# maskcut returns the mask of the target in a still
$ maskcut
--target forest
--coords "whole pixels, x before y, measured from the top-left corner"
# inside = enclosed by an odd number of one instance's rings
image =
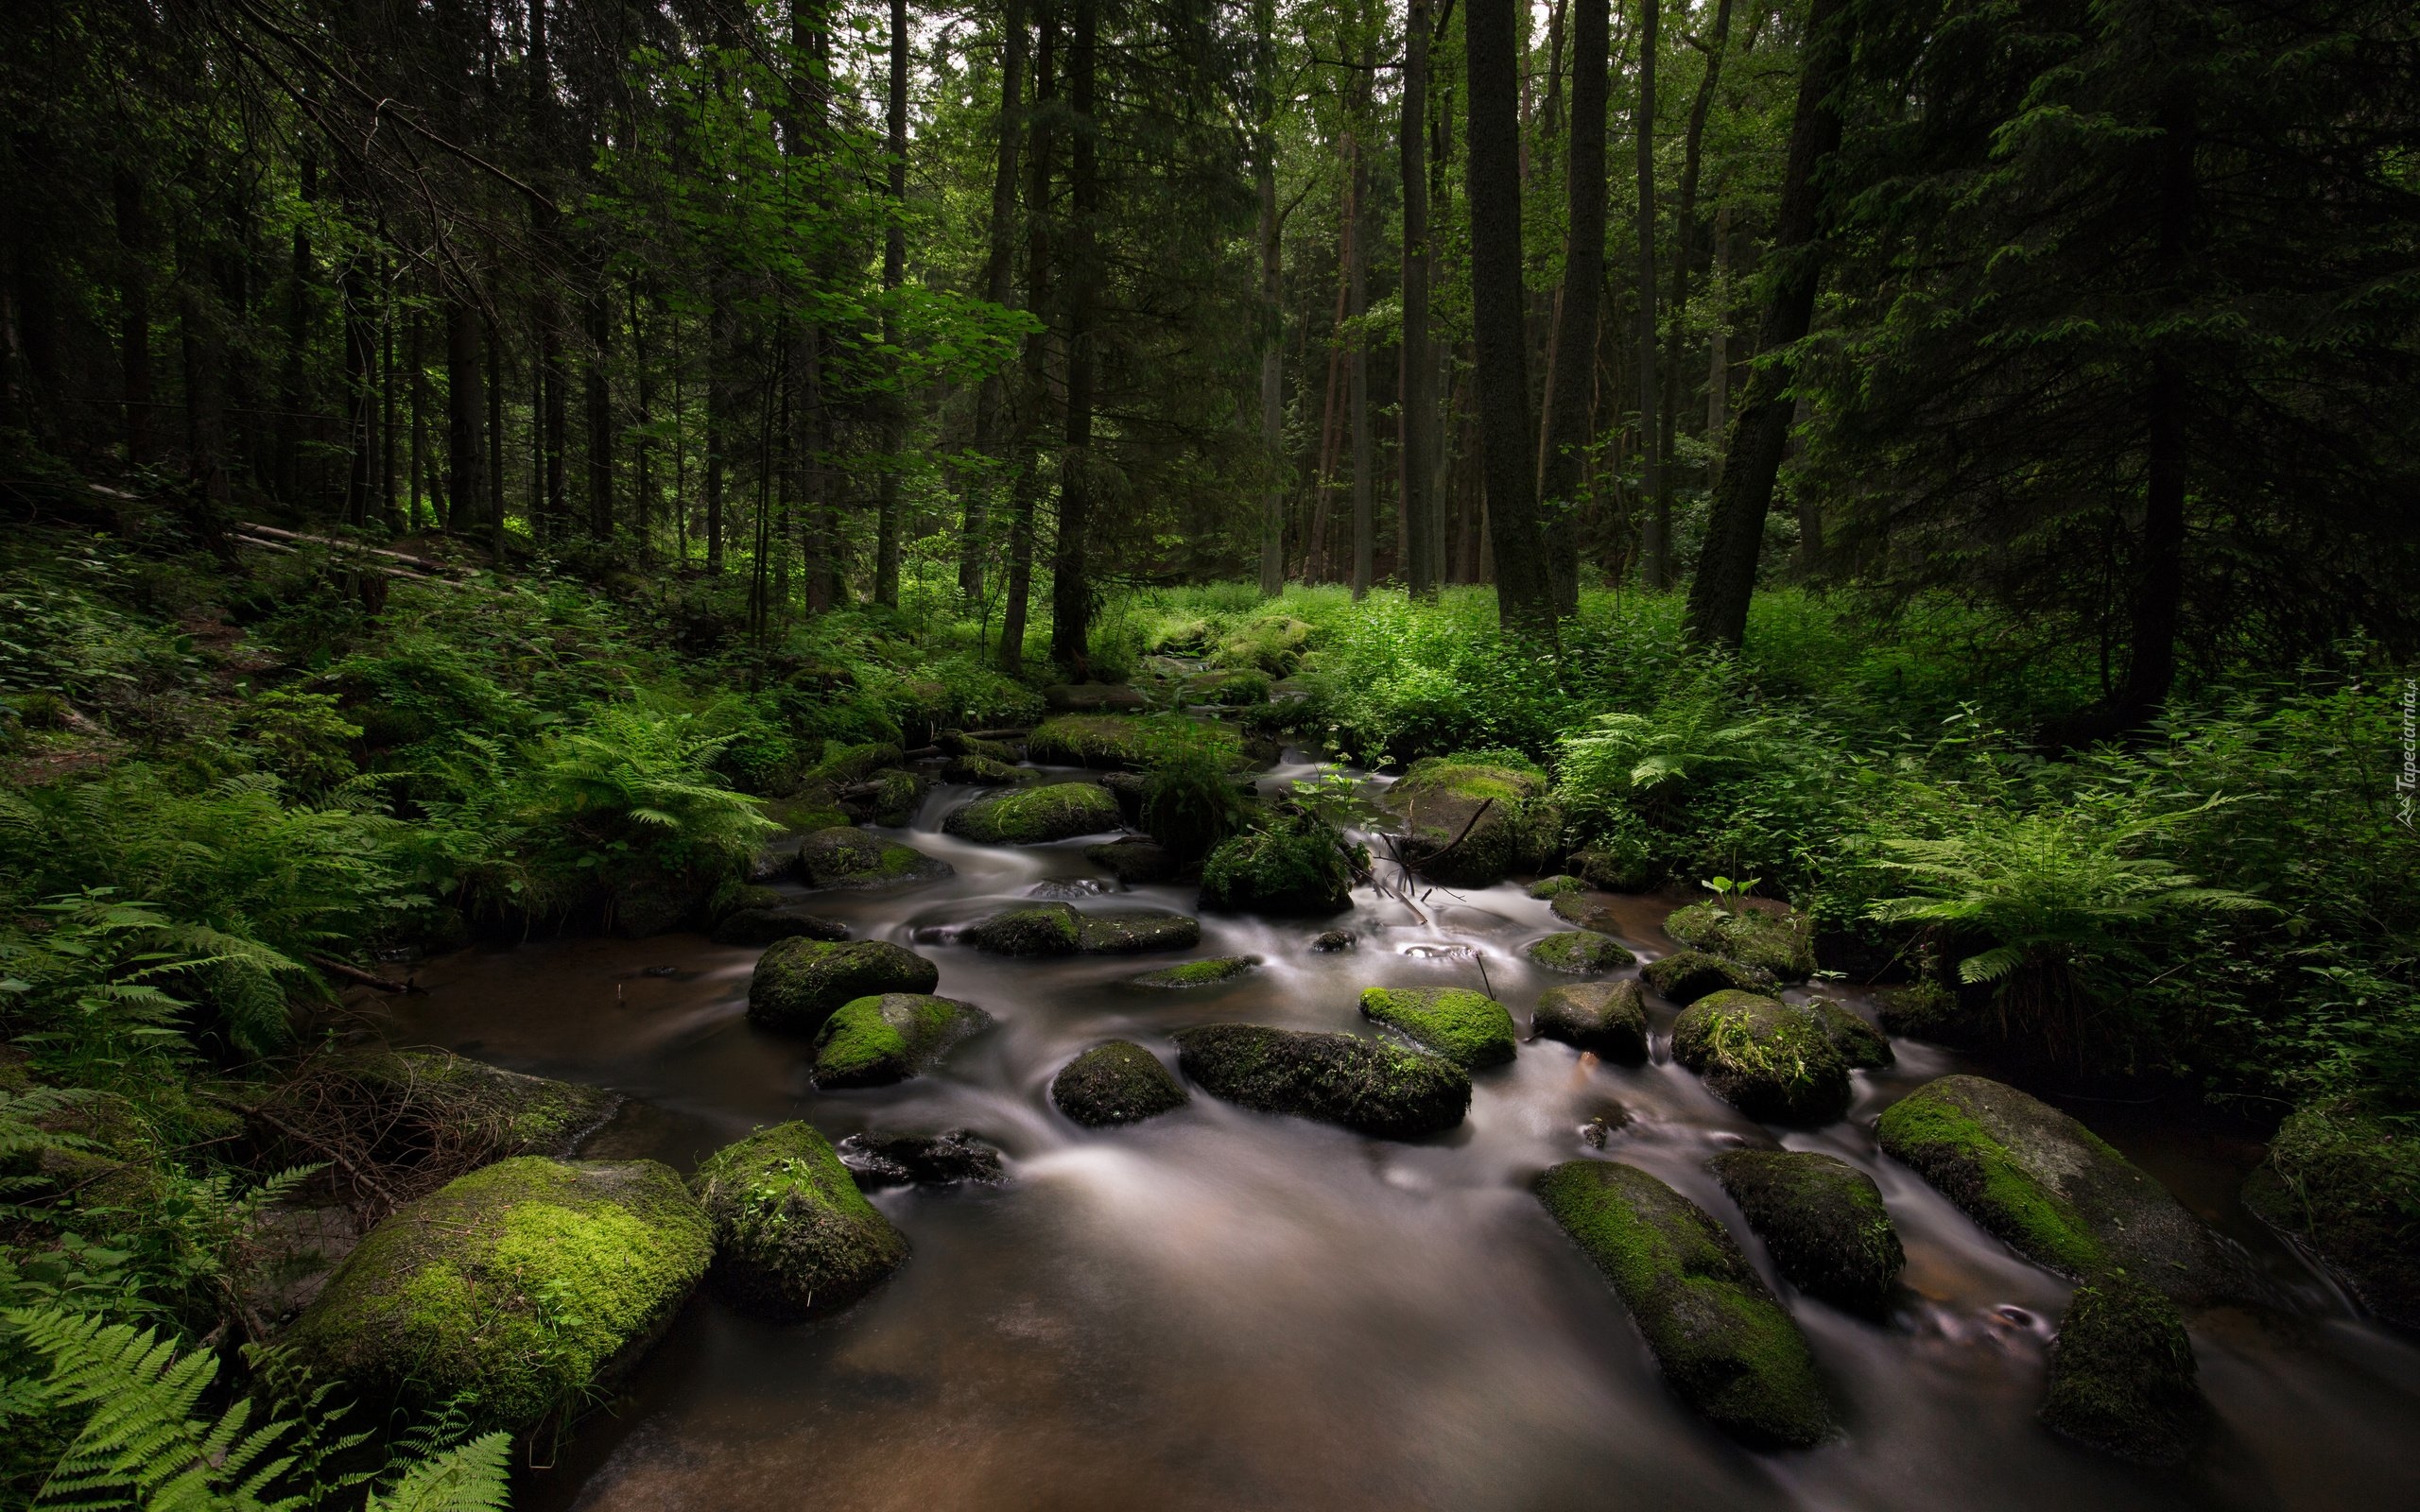
[[[1655,1495],[1663,1505],[2338,1510],[2399,1504],[2420,1465],[2420,9],[2376,0],[10,0],[0,37],[0,1505],[47,1508],[1555,1507]]]

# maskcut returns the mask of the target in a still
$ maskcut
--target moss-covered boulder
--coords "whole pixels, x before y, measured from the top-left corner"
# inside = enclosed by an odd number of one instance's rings
[[[700,1165],[690,1184],[714,1225],[715,1257],[711,1277],[715,1287],[752,1312],[785,1321],[824,1315],[846,1308],[880,1284],[908,1259],[908,1244],[896,1228],[866,1200],[852,1174],[821,1134],[804,1122],[792,1122],[763,1129],[716,1153]]]
[[[1230,838],[1213,850],[1203,863],[1201,905],[1206,909],[1291,917],[1318,917],[1344,911],[1352,906],[1353,868],[1335,832],[1315,823],[1282,823]]]
[[[829,790],[818,788],[793,797],[765,800],[764,815],[791,834],[804,834],[830,828],[847,826],[851,821],[829,798]],[[786,857],[789,851],[779,852]]]
[[[1852,1070],[1873,1070],[1886,1068],[1895,1063],[1895,1054],[1887,1037],[1871,1022],[1842,1004],[1829,999],[1816,999],[1806,1005],[1807,1011],[1815,1015],[1836,1052]]]
[[[2157,1182],[2073,1118],[2015,1089],[1973,1075],[1952,1075],[1928,1083],[1884,1111],[1876,1127],[1882,1150],[1908,1165],[1984,1228],[2033,1261],[2070,1279],[2086,1281],[2120,1269],[2183,1301],[2213,1300],[2241,1294],[2245,1287],[2238,1265],[2208,1229]]]
[[[1571,984],[1549,988],[1542,994],[1533,1012],[1531,1029],[1535,1036],[1561,1040],[1610,1059],[1634,1064],[1645,1060],[1648,1051],[1648,1022],[1641,986],[1634,979],[1606,983]]]
[[[978,800],[949,813],[942,827],[951,834],[981,843],[1031,845],[1118,829],[1122,820],[1115,797],[1095,782],[1054,783]]]
[[[998,1184],[1008,1177],[1000,1150],[970,1130],[959,1127],[935,1135],[868,1130],[849,1135],[838,1144],[836,1151],[862,1190],[908,1185]]]
[[[1258,956],[1246,955],[1198,960],[1141,974],[1129,979],[1132,985],[1154,988],[1185,988],[1214,985],[1234,980],[1255,971],[1261,963]]]
[[[397,1130],[414,1126],[444,1130],[452,1141],[490,1151],[497,1157],[530,1155],[568,1156],[582,1137],[603,1124],[623,1103],[620,1094],[602,1088],[524,1074],[437,1048],[389,1049],[382,1046],[344,1052],[311,1071],[322,1071],[347,1084],[341,1095],[366,1118],[376,1118]],[[305,1075],[296,1085],[300,1094],[317,1096],[325,1084],[319,1075]]]
[[[376,1399],[401,1398],[430,1408],[461,1398],[481,1425],[522,1428],[556,1412],[572,1413],[643,1355],[706,1271],[714,1251],[713,1225],[672,1170],[656,1162],[567,1162],[525,1156],[484,1167],[394,1212],[372,1230],[339,1266],[285,1339],[315,1371]]]
[[[1129,909],[1097,912],[1080,916],[1080,948],[1085,954],[1131,954],[1191,949],[1201,942],[1201,927],[1198,919],[1164,910]]]
[[[1212,654],[1213,662],[1225,668],[1253,668],[1278,679],[1291,675],[1299,666],[1313,633],[1311,626],[1299,619],[1283,615],[1259,618],[1234,630]]]
[[[1151,723],[1141,717],[1113,714],[1063,714],[1046,720],[1029,733],[1026,746],[1028,758],[1039,763],[1105,769],[1129,769],[1144,765]]]
[[[943,781],[973,785],[1001,787],[1013,786],[1032,780],[1038,775],[1031,770],[979,755],[965,755],[952,758],[943,765],[942,773]]]
[[[1501,1003],[1481,993],[1462,988],[1370,988],[1360,994],[1360,1010],[1366,1018],[1400,1030],[1413,1040],[1470,1070],[1508,1063],[1515,1057],[1514,1029],[1510,1014]]]
[[[1165,910],[1116,910],[1082,915],[1065,902],[1043,902],[1010,909],[969,928],[963,937],[979,948],[995,954],[1024,956],[1049,956],[1080,954],[1123,954],[1188,949],[1200,942],[1199,920]]]
[[[827,941],[843,941],[850,936],[846,923],[781,905],[740,908],[723,916],[711,934],[713,943],[740,946],[766,946],[786,938],[800,937]]]
[[[1605,895],[1586,890],[1567,890],[1554,895],[1550,905],[1554,914],[1576,928],[1609,935],[1619,934],[1622,921]]]
[[[1444,1058],[1385,1042],[1341,1034],[1307,1033],[1251,1025],[1222,1024],[1184,1030],[1176,1034],[1182,1071],[1214,1095],[1257,1110],[1314,1118],[1381,1137],[1413,1138],[1460,1125],[1471,1097],[1468,1073]]]
[[[961,936],[966,942],[989,953],[1022,957],[1043,957],[1074,954],[1080,949],[1081,935],[1076,911],[1066,902],[1045,902],[1014,906],[966,928]]]
[[[905,826],[913,820],[932,784],[922,773],[893,769],[878,772],[865,782],[838,790],[838,802],[853,822],[891,827]]]
[[[1832,1412],[1805,1338],[1788,1313],[1772,1298],[1726,1230],[1703,1210],[1656,1177],[1630,1164],[1577,1160],[1552,1167],[1538,1177],[1533,1188],[1548,1211],[1611,1281],[1631,1312],[1673,1389],[1691,1406],[1722,1428],[1758,1446],[1806,1447],[1822,1440],[1832,1429]]]
[[[1192,703],[1237,707],[1263,704],[1269,701],[1273,685],[1268,674],[1253,667],[1205,673],[1186,680],[1185,695]]]
[[[1584,891],[1588,885],[1583,879],[1567,873],[1562,873],[1546,877],[1530,885],[1526,890],[1527,896],[1540,900],[1553,900],[1565,894]]]
[[[2300,1240],[2339,1274],[2377,1314],[2402,1327],[2420,1330],[2420,1139],[2377,1118],[2352,1099],[2340,1099],[2303,1109],[2285,1121],[2272,1141],[2266,1161],[2244,1185],[2245,1203],[2260,1219]]]
[[[2118,1273],[2076,1290],[2050,1350],[2048,1386],[2039,1418],[2054,1430],[2113,1455],[2155,1467],[2183,1464],[2206,1436],[2210,1414],[2196,1382],[2197,1367],[2190,1342],[2174,1303],[2158,1289]]]
[[[908,887],[946,878],[955,870],[949,864],[906,845],[887,840],[856,827],[840,826],[815,831],[802,838],[795,856],[798,877],[808,888],[833,890],[878,890]]]
[[[1143,836],[1132,836],[1084,848],[1085,858],[1128,885],[1147,885],[1167,881],[1176,875],[1176,857],[1159,843]]]
[[[836,1008],[818,1034],[809,1076],[819,1088],[837,1089],[882,1086],[905,1080],[931,1069],[958,1043],[991,1024],[990,1015],[969,1004],[920,992],[889,992],[856,998]]]
[[[1144,1047],[1123,1040],[1109,1041],[1090,1049],[1063,1067],[1054,1078],[1049,1091],[1053,1102],[1071,1120],[1092,1127],[1139,1122],[1171,1110],[1189,1101],[1189,1094],[1161,1061]]]
[[[1729,989],[1771,995],[1780,985],[1767,973],[1718,956],[1692,950],[1684,950],[1647,964],[1642,974],[1648,986],[1673,1003],[1685,1005],[1713,992]]]
[[[1979,1011],[1962,1001],[1958,992],[1940,983],[1929,980],[1881,988],[1876,994],[1878,1022],[1887,1033],[1960,1048],[1979,1048],[1994,1038],[1989,1010]]]
[[[890,941],[830,942],[796,937],[777,942],[760,957],[750,983],[748,1018],[762,1027],[794,1033],[817,1031],[842,1004],[872,994],[929,992],[938,983],[938,969],[931,961]]]
[[[1533,868],[1550,850],[1559,823],[1547,807],[1547,780],[1540,771],[1486,761],[1449,757],[1422,760],[1378,799],[1381,805],[1406,821],[1408,833],[1403,844],[1404,855],[1425,875],[1451,886],[1486,886],[1501,881],[1511,872]]]
[[[1673,1023],[1673,1058],[1703,1077],[1713,1091],[1757,1120],[1809,1125],[1827,1122],[1844,1115],[1853,1097],[1847,1066],[1833,1047],[1821,1020],[1807,1010],[1755,994],[1724,989],[1692,1003]]]
[[[1806,981],[1815,970],[1811,920],[1803,915],[1745,908],[1733,911],[1711,900],[1676,910],[1665,922],[1666,933],[1684,945],[1737,961],[1786,983]]]
[[[1875,1182],[1861,1171],[1832,1156],[1814,1152],[1737,1148],[1716,1155],[1708,1165],[1766,1246],[1778,1271],[1798,1289],[1861,1315],[1879,1318],[1887,1313],[1905,1262],[1904,1250]]]
[[[1635,955],[1615,939],[1591,930],[1576,930],[1551,934],[1527,945],[1524,952],[1531,961],[1547,970],[1569,974],[1596,974],[1634,963]]]
[[[904,759],[904,751],[894,744],[875,742],[830,749],[824,759],[805,774],[804,785],[823,785],[835,788],[848,787],[869,781],[881,770],[897,767]]]
[[[937,737],[937,744],[945,756],[956,758],[977,758],[1013,767],[1020,759],[1016,747],[1006,741],[983,738],[961,730],[952,730],[941,732]]]

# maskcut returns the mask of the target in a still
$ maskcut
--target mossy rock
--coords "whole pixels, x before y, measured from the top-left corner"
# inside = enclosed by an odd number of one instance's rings
[[[1155,988],[1184,988],[1215,985],[1242,977],[1256,970],[1260,964],[1260,956],[1242,956],[1207,958],[1144,973],[1129,979],[1132,985]]]
[[[1031,770],[984,756],[968,754],[952,758],[942,767],[942,777],[947,782],[981,786],[1003,787],[1014,786],[1032,780],[1038,775]]]
[[[1261,1111],[1314,1118],[1383,1138],[1412,1138],[1451,1128],[1461,1122],[1471,1095],[1468,1073],[1444,1058],[1377,1040],[1341,1034],[1308,1033],[1251,1025],[1220,1024],[1180,1031],[1176,1036],[1182,1070],[1215,1096]]]
[[[1532,1034],[1563,1041],[1610,1059],[1634,1064],[1645,1060],[1648,1051],[1648,1023],[1642,988],[1638,981],[1629,979],[1607,983],[1574,984],[1550,988],[1542,994],[1532,1016]]]
[[[2073,1118],[2013,1088],[1979,1076],[1952,1075],[1928,1083],[1884,1111],[1876,1128],[1883,1151],[1910,1167],[1982,1227],[2034,1262],[2073,1280],[2090,1281],[2118,1268],[2183,1301],[2215,1300],[2244,1294],[2245,1279],[2212,1233],[2162,1186]]]
[[[946,833],[979,843],[1031,845],[1118,829],[1123,820],[1115,796],[1095,782],[1054,783],[982,799],[953,811],[943,822]]]
[[[1895,1053],[1884,1033],[1846,1005],[1832,1000],[1818,998],[1805,1005],[1806,1010],[1817,1017],[1835,1051],[1852,1070],[1876,1070],[1895,1064]]]
[[[1530,885],[1526,890],[1528,897],[1539,900],[1553,900],[1565,894],[1584,891],[1588,885],[1582,878],[1565,873],[1548,876]]]
[[[1130,825],[1141,823],[1143,806],[1150,781],[1140,773],[1122,771],[1104,772],[1097,781],[1116,799],[1122,819]]]
[[[2244,1202],[2261,1220],[2299,1239],[2327,1263],[2377,1315],[2405,1328],[2420,1329],[2420,1140],[2377,1118],[2353,1100],[2342,1099],[2302,1109],[2284,1122],[2271,1143],[2268,1160],[2244,1185]]]
[[[711,1277],[717,1288],[752,1312],[785,1321],[824,1315],[845,1309],[880,1284],[908,1259],[906,1237],[862,1195],[853,1175],[821,1133],[804,1122],[792,1122],[763,1129],[716,1153],[701,1164],[690,1184],[714,1225],[715,1257]]]
[[[1340,929],[1328,929],[1314,937],[1307,948],[1316,954],[1335,954],[1356,949],[1358,936],[1354,933]]]
[[[1123,683],[1056,684],[1044,690],[1044,699],[1046,707],[1054,711],[1080,713],[1097,713],[1115,710],[1141,710],[1147,708],[1149,700],[1138,691]]]
[[[711,899],[710,911],[717,923],[735,912],[778,908],[786,901],[780,890],[768,885],[751,883],[737,885],[726,885],[716,892]]]
[[[1131,954],[1191,949],[1201,942],[1201,927],[1197,919],[1165,910],[1121,910],[1080,915],[1080,950],[1089,954]]]
[[[913,820],[930,788],[930,782],[920,773],[894,769],[875,773],[869,780],[840,791],[840,804],[854,821],[890,827],[905,826]]]
[[[1672,1039],[1673,1058],[1701,1075],[1715,1092],[1754,1119],[1812,1125],[1842,1117],[1853,1099],[1848,1071],[1817,1016],[1805,1009],[1752,993],[1724,989],[1692,1003],[1675,1021]]]
[[[1087,847],[1083,852],[1086,859],[1100,867],[1120,882],[1130,885],[1152,884],[1168,880],[1177,870],[1175,857],[1157,842],[1145,837],[1137,836]]]
[[[1038,763],[1112,769],[1128,769],[1144,765],[1151,725],[1143,718],[1112,714],[1063,714],[1046,720],[1028,734],[1027,746],[1028,758]]]
[[[989,953],[1022,957],[1041,957],[1075,954],[1080,950],[1081,933],[1075,909],[1063,902],[1039,902],[1012,907],[967,928],[962,935],[966,942]]]
[[[500,1157],[532,1155],[568,1157],[581,1138],[606,1122],[622,1104],[622,1095],[603,1088],[516,1073],[439,1048],[376,1048],[342,1053],[336,1067],[357,1087],[369,1093],[380,1116],[405,1117],[450,1131],[456,1139],[472,1138]]]
[[[1515,1057],[1514,1029],[1510,1014],[1500,1002],[1474,990],[1445,988],[1370,988],[1360,995],[1360,1010],[1365,1018],[1398,1029],[1417,1042],[1468,1069],[1480,1069],[1509,1062]]]
[[[856,998],[836,1009],[825,1022],[816,1040],[809,1076],[819,1088],[838,1089],[883,1086],[910,1078],[932,1068],[958,1043],[990,1025],[992,1017],[971,1005],[921,992],[888,992]]]
[[[1815,971],[1811,920],[1800,913],[1779,914],[1758,909],[1729,910],[1711,900],[1676,910],[1665,921],[1665,932],[1685,945],[1736,961],[1767,973],[1783,983],[1805,982]]]
[[[763,947],[793,936],[827,941],[841,941],[849,938],[849,928],[844,922],[779,906],[743,908],[726,915],[716,926],[710,937],[717,944]]]
[[[1730,990],[1772,994],[1780,985],[1767,973],[1700,951],[1685,950],[1649,963],[1641,972],[1648,986],[1668,1000],[1685,1005],[1716,991]]]
[[[1546,970],[1570,974],[1596,974],[1634,963],[1635,957],[1625,946],[1602,934],[1582,929],[1548,935],[1525,946],[1524,954]]]
[[[1085,1052],[1058,1072],[1049,1089],[1052,1101],[1069,1119],[1088,1126],[1103,1126],[1139,1122],[1171,1110],[1189,1102],[1189,1094],[1161,1061],[1143,1046],[1123,1040],[1108,1041]]]
[[[1286,917],[1321,917],[1351,908],[1354,873],[1334,833],[1318,824],[1280,824],[1229,838],[1212,850],[1203,863],[1201,900],[1202,908]]]
[[[1622,921],[1604,897],[1587,890],[1564,890],[1551,899],[1551,909],[1556,916],[1576,928],[1607,935],[1619,934]]]
[[[768,800],[764,806],[764,815],[790,833],[806,833],[850,824],[848,816],[835,804],[829,801],[823,789],[811,794]]]
[[[801,881],[809,888],[828,890],[874,890],[910,887],[949,877],[955,870],[947,862],[854,827],[838,826],[814,832],[801,839],[795,865]]]
[[[1298,668],[1314,631],[1306,622],[1288,616],[1272,616],[1250,622],[1231,633],[1210,658],[1219,667],[1255,669],[1277,679],[1288,676]]]
[[[671,1169],[656,1162],[567,1162],[525,1156],[487,1165],[403,1208],[376,1226],[342,1263],[285,1339],[315,1371],[379,1400],[399,1397],[429,1409],[465,1398],[478,1425],[524,1428],[557,1411],[572,1411],[635,1364],[705,1273],[714,1253],[714,1225]]]
[[[1378,799],[1381,806],[1405,819],[1409,830],[1403,843],[1405,855],[1424,875],[1450,886],[1487,886],[1502,881],[1509,873],[1531,868],[1548,850],[1558,823],[1546,807],[1547,779],[1538,771],[1481,762],[1434,757],[1415,764],[1408,776],[1386,790]]]
[[[2050,1350],[2048,1386],[2039,1418],[2051,1429],[2119,1458],[2167,1468],[2184,1463],[2206,1437],[2211,1415],[2196,1382],[2197,1365],[2188,1336],[2174,1302],[2154,1287],[2116,1273],[2076,1290]]]
[[[824,760],[806,774],[805,782],[828,784],[834,787],[845,787],[867,782],[882,769],[896,767],[904,758],[904,752],[897,745],[876,742],[847,747],[828,753]]]
[[[1215,627],[1207,620],[1197,618],[1163,624],[1154,628],[1146,639],[1145,649],[1151,654],[1161,656],[1194,656],[1201,654],[1209,648],[1216,635]]]
[[[863,1131],[846,1137],[836,1151],[862,1190],[907,1185],[999,1184],[1008,1177],[1000,1149],[967,1129],[958,1128],[936,1135]]]
[[[1081,954],[1123,954],[1191,948],[1200,942],[1200,922],[1188,917],[1162,910],[1122,910],[1087,915],[1063,902],[1044,902],[1014,907],[967,929],[965,938],[978,948],[995,954],[1022,956],[1047,956]]]
[[[946,756],[958,758],[977,758],[1014,767],[1020,757],[1014,747],[1004,741],[982,738],[959,730],[941,731],[936,743]]]
[[[749,986],[749,1021],[767,1028],[801,1034],[816,1030],[842,1005],[872,994],[929,992],[938,983],[938,968],[930,961],[892,942],[873,940],[835,943],[798,937],[777,942],[760,957]]]
[[[1664,878],[1664,869],[1643,847],[1633,844],[1603,844],[1574,852],[1567,861],[1569,869],[1592,885],[1613,892],[1636,894],[1651,891]]]
[[[1193,703],[1227,706],[1247,706],[1266,703],[1270,700],[1272,684],[1269,675],[1255,668],[1244,668],[1208,673],[1187,679],[1186,696]]]
[[[1935,981],[1921,981],[1910,985],[1881,988],[1876,994],[1878,1022],[1887,1033],[1960,1048],[1977,1048],[1993,1037],[1981,1015],[1962,1004],[1955,990]]]
[[[1791,1316],[1773,1299],[1727,1231],[1703,1210],[1655,1177],[1626,1163],[1577,1160],[1551,1167],[1533,1185],[1547,1210],[1614,1284],[1678,1396],[1716,1424],[1756,1446],[1808,1447],[1829,1435],[1834,1417],[1806,1343]]]
[[[1867,1175],[1837,1158],[1817,1152],[1737,1148],[1714,1156],[1708,1165],[1762,1240],[1780,1273],[1800,1290],[1863,1316],[1878,1318],[1886,1315],[1905,1263],[1904,1251],[1876,1183]]]

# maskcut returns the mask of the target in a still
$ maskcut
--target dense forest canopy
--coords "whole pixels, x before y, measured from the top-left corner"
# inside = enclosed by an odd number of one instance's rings
[[[2113,1104],[2162,1098],[2275,1143],[2267,1211],[2387,1319],[2420,1318],[2420,910],[2411,674],[2420,638],[2420,7],[2389,0],[15,0],[0,15],[0,1487],[45,1505],[500,1505],[509,1435],[567,1435],[626,1335],[515,1300],[527,1376],[428,1399],[339,1362],[268,1277],[296,1211],[340,1214],[348,1243],[568,1143],[583,1087],[532,1114],[490,1067],[381,1060],[362,1004],[469,943],[687,932],[751,948],[848,927],[790,906],[811,842],[929,883],[901,831],[944,788],[967,844],[1137,832],[1083,852],[1100,886],[1199,885],[1201,909],[1311,916],[1538,879],[1527,899],[1617,934],[1600,894],[1695,901],[1698,988],[1873,987],[1882,1027]],[[1289,748],[1319,775],[1265,791],[1237,780]],[[779,1160],[840,1168],[813,1127],[789,1124]],[[1768,959],[1746,937],[1768,916],[1799,933]]]

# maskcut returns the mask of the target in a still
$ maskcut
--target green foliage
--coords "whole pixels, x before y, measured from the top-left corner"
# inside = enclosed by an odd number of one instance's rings
[[[1145,747],[1146,771],[1142,803],[1142,827],[1182,865],[1194,863],[1251,825],[1257,806],[1236,786],[1232,742],[1188,723],[1153,731]]]
[[[256,699],[248,717],[251,737],[263,752],[263,764],[292,790],[306,795],[321,794],[353,777],[356,771],[349,744],[362,735],[364,730],[342,717],[335,696],[273,690]]]

